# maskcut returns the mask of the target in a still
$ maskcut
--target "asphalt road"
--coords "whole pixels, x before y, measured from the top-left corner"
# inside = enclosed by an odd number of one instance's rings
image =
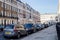
[[[3,36],[3,32],[0,32],[0,40],[57,40],[57,37],[55,25],[52,26],[47,28],[41,31],[34,33],[22,38],[18,39],[5,39]]]
[[[54,24],[53,26],[51,26],[43,30],[36,33],[32,34],[31,35],[26,37],[20,40],[57,40],[57,37],[56,28]]]

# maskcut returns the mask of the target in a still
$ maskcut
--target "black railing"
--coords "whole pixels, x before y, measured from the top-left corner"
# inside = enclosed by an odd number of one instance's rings
[[[17,17],[11,16],[7,16],[0,14],[0,17],[6,18],[17,19],[19,18]]]
[[[11,18],[16,19],[18,19],[18,17],[15,17],[11,16]]]

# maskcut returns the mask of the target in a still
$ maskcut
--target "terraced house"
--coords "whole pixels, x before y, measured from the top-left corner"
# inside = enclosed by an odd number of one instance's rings
[[[20,20],[18,20],[20,24],[28,23],[33,22],[31,23],[36,23],[40,22],[40,13],[32,8],[31,6],[26,3],[24,3],[18,0],[18,4],[19,14],[18,12],[19,16],[18,14],[19,19]]]
[[[17,1],[15,0],[0,0],[0,24],[4,25],[9,24],[16,24],[18,20],[18,14]]]
[[[32,22],[32,23],[36,23],[40,22],[40,13],[32,8],[31,6],[27,4],[22,2],[19,0],[0,0],[0,24],[4,25],[9,24],[15,24],[19,23],[22,24]]]

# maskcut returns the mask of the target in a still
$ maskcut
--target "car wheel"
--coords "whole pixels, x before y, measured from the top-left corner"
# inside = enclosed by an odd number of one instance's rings
[[[34,29],[33,31],[35,34],[36,30],[36,29]]]
[[[28,31],[26,34],[27,37],[28,33]]]
[[[21,35],[19,34],[18,33],[17,38],[20,38]]]
[[[3,31],[3,28],[0,30]]]
[[[42,30],[40,29],[39,27],[38,31]]]

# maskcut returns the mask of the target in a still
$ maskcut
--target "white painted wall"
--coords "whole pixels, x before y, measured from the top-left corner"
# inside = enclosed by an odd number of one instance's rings
[[[41,24],[42,23],[53,20],[55,21],[56,20],[56,16],[58,15],[55,14],[44,14],[40,15]]]

